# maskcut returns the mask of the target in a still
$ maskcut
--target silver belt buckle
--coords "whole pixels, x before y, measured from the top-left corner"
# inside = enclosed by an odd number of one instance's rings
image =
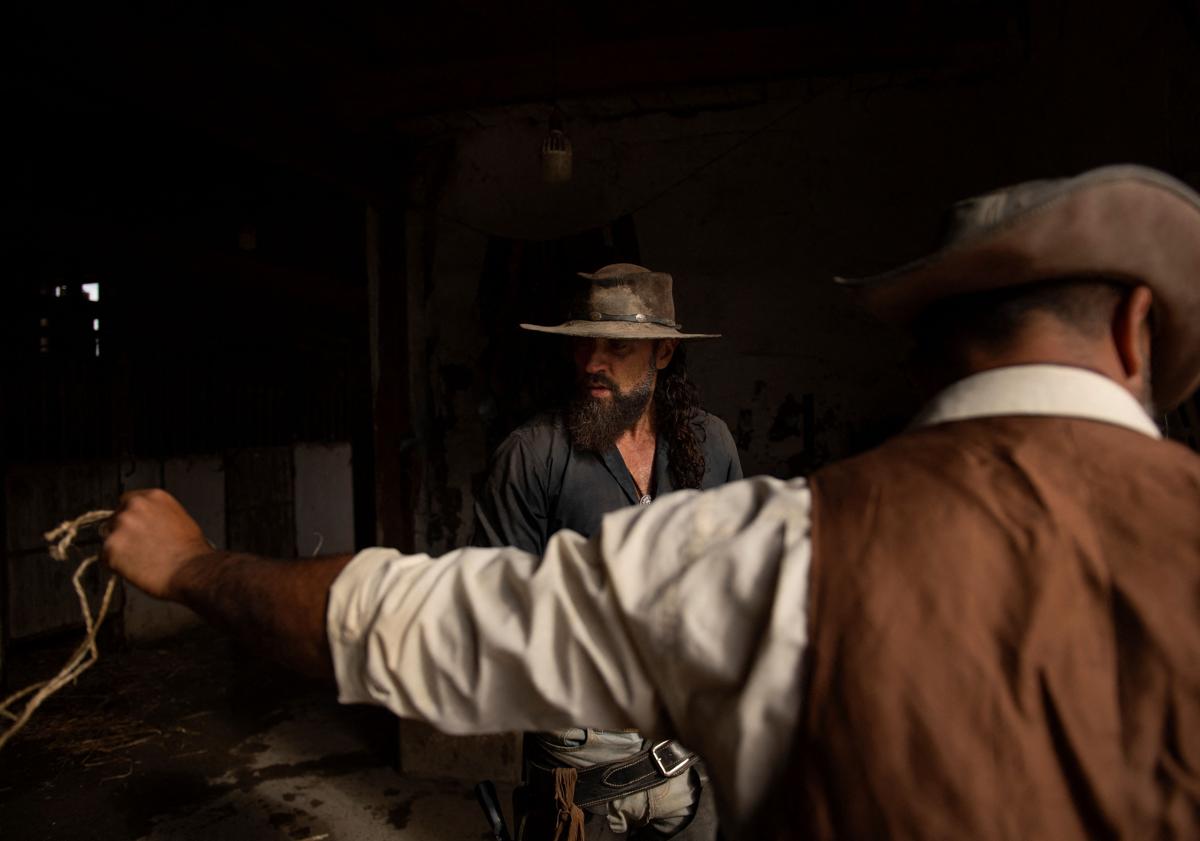
[[[673,740],[669,739],[658,742],[652,746],[650,753],[653,760],[664,776],[670,778],[677,776],[688,767],[692,760],[692,755],[686,751]],[[672,763],[668,768],[668,763]]]

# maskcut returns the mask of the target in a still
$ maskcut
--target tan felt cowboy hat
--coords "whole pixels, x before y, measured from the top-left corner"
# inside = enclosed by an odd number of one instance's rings
[[[652,271],[633,264],[622,263],[606,266],[594,273],[579,273],[579,277],[588,282],[577,297],[566,322],[556,326],[521,324],[522,329],[560,335],[600,338],[636,339],[688,339],[717,338],[720,334],[683,333],[675,319],[671,274]]]
[[[1120,282],[1148,285],[1154,296],[1153,390],[1157,404],[1164,409],[1178,405],[1200,385],[1200,196],[1187,185],[1159,171],[1133,164],[1098,168],[1073,178],[1023,183],[959,202],[952,210],[951,228],[941,249],[930,255],[884,274],[858,279],[837,278],[839,282],[860,289],[869,308],[885,320],[909,322],[931,303],[948,297],[1073,276],[1101,276]]]

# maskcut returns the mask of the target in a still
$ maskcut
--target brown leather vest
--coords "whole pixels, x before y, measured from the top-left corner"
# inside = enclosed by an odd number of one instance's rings
[[[906,433],[873,452],[821,471],[813,479],[813,558],[807,693],[792,765],[768,818],[784,837],[969,839],[1200,838],[1200,457],[1186,448],[1105,423],[1056,418],[993,418],[957,422]]]

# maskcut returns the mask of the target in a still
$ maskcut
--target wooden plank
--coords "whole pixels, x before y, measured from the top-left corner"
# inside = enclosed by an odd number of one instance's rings
[[[293,479],[292,446],[242,449],[227,453],[225,459],[226,543],[230,550],[281,558],[296,557]]]
[[[414,436],[410,407],[410,361],[408,345],[408,287],[405,261],[407,233],[404,212],[381,213],[372,208],[367,211],[367,251],[368,297],[371,343],[372,400],[374,421],[374,454],[376,517],[376,543],[414,552],[414,475],[413,452]]]
[[[76,626],[82,623],[77,597],[70,583],[76,564],[69,562],[54,562],[48,555],[43,533],[60,522],[91,510],[113,507],[116,496],[116,466],[110,462],[10,467],[5,480],[8,596],[6,609],[10,636],[15,640]],[[102,590],[103,575],[89,574],[86,581],[89,594],[96,599]],[[97,547],[96,533],[90,531],[79,547],[86,552]]]

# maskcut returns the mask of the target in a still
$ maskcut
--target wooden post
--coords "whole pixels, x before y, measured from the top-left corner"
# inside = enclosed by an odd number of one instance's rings
[[[376,527],[376,544],[413,552],[415,480],[415,440],[410,398],[407,274],[405,270],[405,230],[403,209],[386,212],[369,205],[366,210],[366,266],[367,270],[374,456],[373,460]]]

